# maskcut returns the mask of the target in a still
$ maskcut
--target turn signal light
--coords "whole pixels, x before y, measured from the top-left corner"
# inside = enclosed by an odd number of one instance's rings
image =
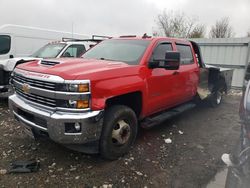
[[[78,100],[77,103],[77,108],[80,109],[89,108],[89,101],[87,100]]]
[[[78,88],[78,92],[88,92],[89,90],[89,84],[79,84]]]

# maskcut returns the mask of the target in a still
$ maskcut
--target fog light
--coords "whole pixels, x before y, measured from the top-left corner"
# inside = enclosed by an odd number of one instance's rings
[[[75,123],[75,129],[76,131],[80,131],[81,129],[81,127],[80,123]]]
[[[65,131],[66,135],[68,133],[74,133],[72,134],[77,133],[81,133],[81,123],[65,123]]]

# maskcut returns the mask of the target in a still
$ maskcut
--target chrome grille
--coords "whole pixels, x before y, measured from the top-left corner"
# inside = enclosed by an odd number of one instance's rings
[[[13,79],[22,84],[24,84],[25,83],[30,85],[31,86],[40,88],[45,89],[51,90],[55,91],[56,89],[56,83],[44,81],[31,79],[15,73]]]
[[[52,108],[56,107],[56,100],[54,99],[49,98],[33,94],[24,93],[23,91],[17,88],[15,88],[16,93],[22,97],[32,102],[34,102],[45,106],[54,107]]]

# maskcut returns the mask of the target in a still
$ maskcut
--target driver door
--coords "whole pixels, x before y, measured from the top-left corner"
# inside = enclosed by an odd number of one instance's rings
[[[179,74],[178,70],[167,70],[163,68],[155,68],[153,69],[149,69],[149,73],[147,77],[148,89],[148,93],[147,104],[148,114],[152,114],[171,107],[175,106],[179,101],[181,94],[181,87],[179,78]],[[155,48],[151,56],[150,61],[153,61],[153,59],[165,59],[165,53],[168,51],[173,51],[173,47],[172,43],[168,42],[160,42]]]

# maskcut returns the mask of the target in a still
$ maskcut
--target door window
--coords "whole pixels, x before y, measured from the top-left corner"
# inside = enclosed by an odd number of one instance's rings
[[[176,43],[177,51],[179,51],[180,52],[181,62],[182,65],[191,64],[195,63],[194,62],[192,51],[190,46],[189,45],[177,44]]]
[[[71,45],[71,46],[67,48],[67,50],[63,53],[62,57],[80,57],[86,50],[84,45]]]
[[[172,45],[169,43],[162,43],[158,45],[155,49],[153,53],[153,59],[165,59],[165,55],[167,51],[172,51],[173,49],[172,50]]]
[[[11,43],[11,37],[7,35],[0,35],[0,55],[6,54],[10,51]]]

